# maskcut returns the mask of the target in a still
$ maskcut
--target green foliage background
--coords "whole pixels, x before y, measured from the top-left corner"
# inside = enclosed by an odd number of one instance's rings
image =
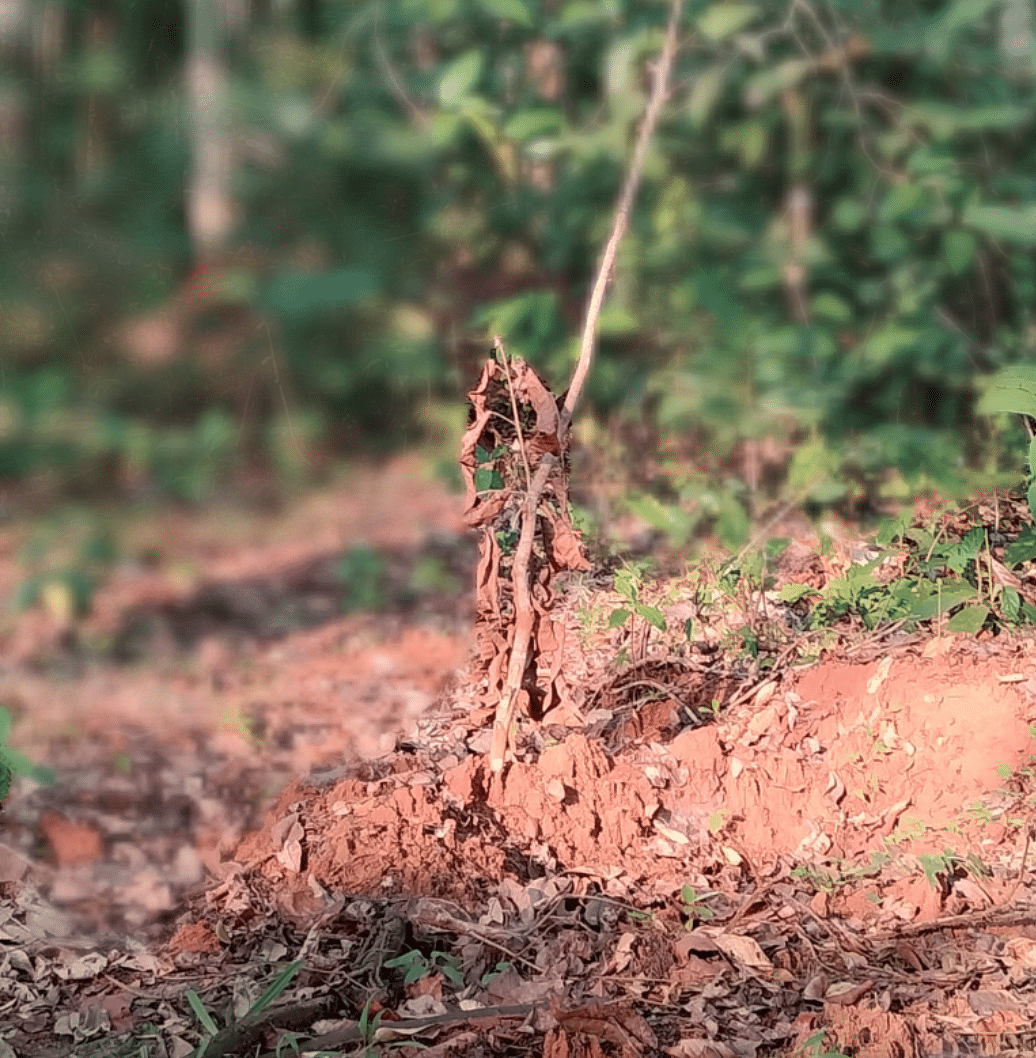
[[[74,488],[141,487],[202,499],[257,460],[289,476],[303,473],[305,445],[383,444],[417,436],[424,407],[463,394],[496,332],[563,391],[573,364],[580,316],[644,104],[668,8],[646,0],[307,0],[253,4],[220,53],[228,73],[238,226],[197,311],[185,311],[199,263],[186,232],[183,195],[191,162],[183,85],[189,11],[166,0],[27,2],[29,21],[61,14],[60,50],[44,70],[28,35],[7,34],[0,86],[0,195],[5,250],[0,259],[0,475]],[[675,84],[616,273],[589,392],[597,412],[631,422],[664,454],[708,456],[719,475],[738,467],[739,452],[768,438],[798,454],[783,463],[794,490],[833,503],[856,489],[905,494],[928,483],[964,489],[971,471],[1023,466],[1020,425],[974,416],[983,376],[1033,356],[1036,285],[1036,42],[1029,0],[793,0],[786,4],[698,0],[687,7]],[[177,354],[151,366],[126,353],[121,327],[181,311]],[[682,501],[706,502],[702,477],[668,464],[668,490]],[[730,517],[731,490],[708,502]]]

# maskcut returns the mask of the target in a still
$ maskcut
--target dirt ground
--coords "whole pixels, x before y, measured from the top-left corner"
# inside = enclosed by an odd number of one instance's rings
[[[124,529],[124,560],[75,626],[44,606],[5,625],[0,700],[16,716],[12,745],[57,770],[53,787],[19,780],[0,817],[0,1055],[195,1054],[199,1037],[219,1029],[206,1055],[272,1053],[303,1032],[313,1053],[372,1053],[410,1041],[432,1054],[759,1056],[830,1051],[867,1058],[1033,1052],[1036,937],[1030,855],[1036,691],[1032,638],[896,635],[774,675],[730,660],[707,634],[681,654],[649,636],[628,659],[629,631],[606,627],[619,598],[601,575],[573,575],[563,599],[566,680],[579,691],[570,707],[519,724],[516,758],[496,777],[487,768],[491,718],[468,674],[473,548],[454,496],[413,458],[355,473],[282,515],[166,512]],[[0,538],[0,590],[15,590],[21,529]],[[666,584],[665,604],[678,620],[690,604],[678,577]],[[378,555],[375,595],[350,596]],[[257,998],[281,974],[280,1002],[257,1011]],[[208,1030],[186,997],[189,988],[214,1020]]]

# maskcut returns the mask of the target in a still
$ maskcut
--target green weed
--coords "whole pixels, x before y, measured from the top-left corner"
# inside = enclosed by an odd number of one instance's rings
[[[826,1030],[822,1030],[807,1039],[795,1053],[806,1058],[851,1058],[835,1044],[833,1050],[826,1045]]]
[[[266,1010],[284,991],[297,974],[302,965],[302,960],[289,963],[280,971],[269,986],[242,1017],[240,1022],[245,1023],[256,1018]],[[188,989],[186,996],[189,1005],[203,1031],[203,1039],[191,1058],[204,1058],[212,1041],[220,1031],[215,1019],[199,995],[192,989]]]
[[[686,928],[691,931],[698,923],[712,921],[715,917],[715,912],[709,907],[707,902],[719,894],[713,891],[699,891],[693,885],[685,884],[680,891],[680,896],[682,903],[681,911],[685,919]]]
[[[614,588],[627,602],[626,607],[617,607],[610,613],[607,626],[611,629],[622,627],[635,615],[663,633],[667,630],[667,621],[660,608],[640,602],[640,594],[643,587],[644,571],[642,567],[627,565],[617,572],[614,579]]]
[[[463,987],[464,981],[463,967],[459,959],[450,953],[435,951],[427,956],[419,950],[413,949],[383,963],[386,968],[402,970],[404,974],[404,985],[409,985],[437,970],[452,984],[458,988]]]
[[[899,621],[909,630],[925,622],[934,622],[942,631],[975,634],[985,626],[1018,626],[1036,623],[1036,608],[1021,598],[1016,588],[1002,583],[994,568],[988,529],[975,525],[959,539],[949,539],[922,527],[905,528],[901,521],[890,521],[877,533],[876,542],[881,549],[873,560],[851,566],[842,576],[829,581],[821,590],[800,582],[785,584],[780,591],[780,600],[798,612],[805,611],[801,626],[808,631],[834,626],[846,618],[857,618],[868,631]],[[1004,556],[1016,565],[1022,561],[1017,553]]]
[[[8,708],[0,706],[0,804],[6,799],[10,791],[14,774],[23,775],[41,784],[50,785],[54,780],[54,774],[51,769],[34,764],[27,756],[7,745],[14,722]]]
[[[341,556],[336,565],[336,574],[342,589],[342,609],[347,612],[359,610],[378,610],[387,603],[387,573],[384,559],[375,549],[361,544],[350,549]]]

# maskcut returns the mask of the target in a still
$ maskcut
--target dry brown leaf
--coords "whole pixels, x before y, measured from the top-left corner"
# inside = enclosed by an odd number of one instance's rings
[[[673,1058],[736,1058],[737,1054],[733,1049],[722,1042],[698,1039],[681,1039],[678,1043],[666,1048],[665,1053]]]
[[[751,937],[735,934],[719,933],[714,939],[717,947],[725,954],[742,966],[752,970],[772,970],[773,966],[762,950],[758,943]]]

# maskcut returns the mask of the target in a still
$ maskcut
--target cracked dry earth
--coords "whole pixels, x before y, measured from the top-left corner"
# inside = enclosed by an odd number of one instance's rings
[[[751,1058],[836,1049],[859,1058],[1031,1053],[1036,1045],[1036,916],[1029,845],[1036,690],[1032,639],[892,638],[863,663],[835,657],[772,678],[728,667],[704,644],[678,655],[655,642],[617,679],[622,630],[589,632],[579,613],[609,612],[619,598],[592,580],[574,581],[566,599],[566,674],[584,698],[517,731],[517,757],[495,778],[485,766],[491,716],[465,678],[469,553],[454,498],[405,460],[310,499],[291,518],[166,528],[148,571],[120,570],[79,635],[87,645],[145,617],[154,653],[128,665],[64,654],[42,614],[9,628],[1,694],[16,716],[15,745],[58,770],[55,787],[19,785],[0,818],[0,1056],[194,1055],[203,1033],[184,996],[193,988],[220,1028],[206,1055],[273,1053],[300,1033],[312,1053],[349,1054],[391,1045],[406,1053],[563,1056],[654,1055]],[[359,541],[392,557],[381,610],[339,616],[325,562]],[[197,601],[246,584],[252,603],[225,606],[220,621]],[[299,961],[276,1004],[260,1014],[253,1005],[272,979]],[[263,629],[288,605],[315,616],[297,631]],[[157,546],[142,525],[140,549]],[[712,700],[730,704],[710,719]],[[175,575],[190,557],[191,578]]]

